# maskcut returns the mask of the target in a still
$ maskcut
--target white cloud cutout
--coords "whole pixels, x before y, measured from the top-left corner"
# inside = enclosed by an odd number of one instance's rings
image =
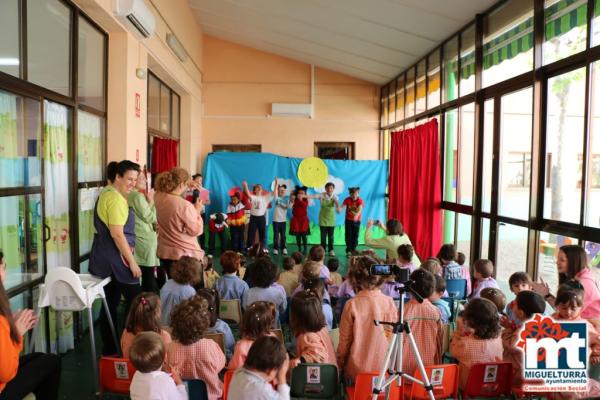
[[[285,193],[288,197],[294,189],[295,187],[294,181],[292,179],[282,178],[278,178],[278,184],[280,185],[284,184],[288,187],[287,188]],[[273,191],[275,190],[275,180],[273,180],[270,186],[270,190]]]
[[[328,175],[326,182],[322,187],[316,188],[314,189],[316,193],[321,193],[325,192],[325,184],[329,182],[332,182],[335,186],[334,190],[334,194],[339,195],[344,192],[345,186],[345,185],[344,181],[340,178],[332,175]]]

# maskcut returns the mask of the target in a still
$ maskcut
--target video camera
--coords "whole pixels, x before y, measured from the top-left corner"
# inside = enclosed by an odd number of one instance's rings
[[[399,283],[406,283],[410,281],[410,270],[407,268],[400,268],[399,266],[392,264],[376,264],[371,266],[369,271],[370,275],[379,276],[389,276],[393,274],[395,277],[395,281]]]

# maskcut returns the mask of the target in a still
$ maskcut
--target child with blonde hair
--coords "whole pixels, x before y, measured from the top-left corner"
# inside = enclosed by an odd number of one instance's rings
[[[171,335],[165,330],[161,329],[161,302],[158,296],[152,292],[143,292],[135,297],[130,307],[120,342],[123,355],[125,358],[129,358],[129,351],[134,340],[137,335],[142,332],[149,331],[157,333],[161,338],[166,347],[171,341]]]

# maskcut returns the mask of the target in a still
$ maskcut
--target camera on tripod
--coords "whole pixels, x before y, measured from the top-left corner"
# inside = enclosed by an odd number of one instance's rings
[[[369,271],[370,275],[379,276],[387,276],[394,275],[395,279],[395,282],[402,283],[407,283],[410,279],[410,270],[407,268],[400,268],[399,266],[392,264],[376,264],[371,266]]]

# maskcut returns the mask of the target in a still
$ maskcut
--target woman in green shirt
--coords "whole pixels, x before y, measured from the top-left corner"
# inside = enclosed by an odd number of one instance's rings
[[[156,267],[159,265],[159,260],[156,254],[157,250],[157,235],[154,229],[154,225],[156,222],[156,212],[154,204],[154,190],[150,188],[147,189],[147,179],[146,174],[142,172],[138,176],[136,186],[136,190],[131,191],[128,197],[128,204],[133,210],[135,217],[135,231],[136,237],[135,252],[134,256],[137,263],[140,267],[142,272],[142,288],[144,292],[152,292],[159,293],[160,288],[165,282],[164,270]]]
[[[404,231],[402,224],[397,219],[390,219],[385,226],[379,221],[378,226],[386,232],[386,236],[376,239],[372,238],[372,228],[374,224],[372,220],[368,220],[364,241],[367,246],[377,249],[386,249],[386,259],[398,259],[397,248],[404,243],[413,246],[408,236]],[[415,252],[411,261],[417,268],[420,264],[420,261]]]

